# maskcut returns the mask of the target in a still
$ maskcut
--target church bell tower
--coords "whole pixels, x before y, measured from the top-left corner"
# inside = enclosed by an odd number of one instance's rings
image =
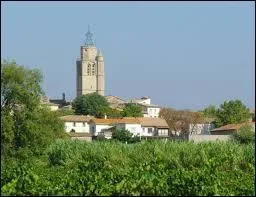
[[[104,75],[104,59],[101,52],[96,48],[95,43],[93,40],[93,35],[90,31],[89,27],[88,26],[88,31],[86,34],[86,41],[84,45],[80,47],[80,57],[76,62],[77,71],[76,78],[76,82],[77,96],[79,96],[85,94],[96,92],[101,95],[104,96],[104,87],[105,85],[104,80],[105,82]]]

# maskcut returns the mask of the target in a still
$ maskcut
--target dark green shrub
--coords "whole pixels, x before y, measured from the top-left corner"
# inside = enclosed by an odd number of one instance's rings
[[[255,142],[255,132],[253,131],[253,127],[249,125],[245,125],[241,127],[238,131],[238,132],[233,135],[234,139],[239,142],[242,143],[248,143]]]

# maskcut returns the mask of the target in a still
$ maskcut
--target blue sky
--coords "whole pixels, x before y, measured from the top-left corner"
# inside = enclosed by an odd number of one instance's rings
[[[211,104],[218,105],[226,100],[239,99],[249,107],[255,107],[255,20],[255,7],[254,2],[246,2],[1,2],[1,58],[9,60],[15,59],[17,63],[32,68],[40,68],[44,76],[43,89],[50,98],[61,98],[61,93],[65,92],[68,99],[76,98],[76,59],[80,53],[80,46],[85,42],[85,34],[89,25],[96,41],[97,47],[101,49],[105,60],[105,75],[106,95],[115,95],[126,99],[137,98],[144,96],[150,96],[153,104],[180,109],[189,109],[196,110],[201,109]]]

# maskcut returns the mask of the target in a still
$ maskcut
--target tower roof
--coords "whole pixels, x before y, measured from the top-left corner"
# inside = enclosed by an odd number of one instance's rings
[[[97,57],[98,56],[103,57],[101,50],[99,48],[98,53]]]
[[[86,38],[85,45],[86,47],[90,47],[95,46],[95,42],[93,40],[93,35],[90,31],[90,28],[88,24],[88,32],[86,34]]]

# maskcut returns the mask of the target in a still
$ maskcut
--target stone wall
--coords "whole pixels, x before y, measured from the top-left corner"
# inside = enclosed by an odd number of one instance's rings
[[[233,137],[230,135],[189,135],[188,140],[191,141],[198,142],[213,141],[227,141]]]

